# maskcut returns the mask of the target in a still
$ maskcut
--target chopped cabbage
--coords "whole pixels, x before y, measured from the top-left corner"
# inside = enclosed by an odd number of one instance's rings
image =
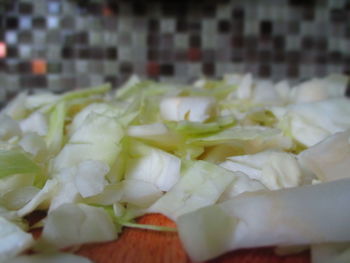
[[[215,111],[215,100],[210,97],[172,97],[168,98],[164,98],[160,103],[160,113],[162,117],[166,120],[173,121],[177,121],[186,120],[196,122],[203,122],[207,120],[214,115]]]
[[[45,142],[43,138],[36,133],[27,132],[29,133],[25,133],[21,139],[18,144],[22,147],[24,151],[31,154],[35,159],[42,160],[42,161],[46,159],[47,151],[47,147]]]
[[[6,115],[1,115],[0,118],[0,124],[1,122],[0,131],[0,140],[8,140],[14,137],[18,137],[22,135],[22,132],[20,126],[18,122],[14,120],[10,117]]]
[[[181,216],[177,221],[180,237],[191,258],[196,261],[203,261],[213,258],[230,250],[263,246],[271,246],[280,244],[287,245],[300,245],[350,241],[350,232],[348,225],[350,216],[348,208],[350,178],[327,183],[273,191],[263,191],[243,194],[220,204],[211,205]]]
[[[125,179],[132,179],[141,180],[152,184],[160,190],[163,191],[169,191],[180,178],[180,174],[181,160],[175,156],[158,149],[147,146],[140,143],[133,143],[130,147],[130,153],[132,157],[127,162],[127,166],[125,174]]]
[[[15,256],[29,248],[33,245],[34,241],[32,235],[25,232],[19,227],[13,223],[4,218],[5,217],[0,216],[0,261],[3,262]]]
[[[350,177],[350,131],[340,132],[328,137],[324,140],[317,144],[300,153],[298,157],[300,162],[305,168],[313,173],[319,180],[324,181],[331,181]]]
[[[250,179],[257,180],[270,190],[273,190],[285,188],[298,186],[301,180],[302,172],[297,159],[293,155],[283,152],[266,151],[251,155],[244,155],[228,157],[226,161],[220,164],[223,167],[234,172],[244,172]]]
[[[193,84],[180,85],[143,80],[134,75],[113,94],[109,84],[58,94],[49,92],[21,93],[0,111],[0,262],[91,262],[82,258],[56,251],[85,243],[103,242],[116,239],[124,227],[163,231],[177,231],[169,227],[140,224],[133,220],[147,213],[162,213],[176,222],[185,249],[194,260],[209,260],[230,250],[262,246],[280,246],[279,253],[291,251],[290,246],[311,247],[314,263],[333,262],[348,262],[349,216],[347,206],[350,184],[350,100],[344,96],[349,79],[346,75],[334,75],[310,80],[294,85],[286,81],[274,82],[255,79],[249,74],[226,74],[222,80],[199,79]],[[47,216],[33,225],[28,223],[32,212],[45,209]],[[36,241],[25,231],[43,226],[42,236]],[[37,254],[23,255],[29,249]]]
[[[22,132],[32,132],[36,133],[41,136],[45,136],[48,132],[48,126],[47,121],[44,115],[40,112],[34,112],[27,118],[20,121],[20,125]]]
[[[96,195],[102,192],[107,184],[105,176],[109,171],[109,166],[104,163],[99,161],[88,160],[86,161],[82,161],[77,168],[77,171],[75,177],[75,184],[79,192],[82,197],[88,197]]]
[[[236,175],[233,173],[214,164],[202,161],[198,161],[194,162],[189,162],[183,169],[181,178],[175,186],[151,206],[149,210],[152,212],[159,212],[164,214],[173,219],[175,219],[181,215],[215,203],[228,186],[236,179]]]
[[[0,150],[0,179],[8,176],[20,174],[35,174],[40,172],[40,167],[23,152],[16,150]]]
[[[50,115],[49,124],[49,130],[46,139],[47,147],[51,154],[57,154],[60,150],[62,146],[64,134],[64,128],[66,112],[66,106],[64,102],[62,102],[57,104]]]
[[[290,95],[292,101],[300,103],[301,102],[309,102],[325,100],[330,98],[339,97],[343,97],[345,93],[347,84],[349,78],[342,75],[338,75],[334,74],[322,79],[313,79],[302,83],[291,90]]]
[[[103,162],[111,166],[116,160],[120,151],[119,143],[125,133],[117,120],[104,114],[91,113],[79,128],[73,133],[68,142],[58,154],[53,161],[53,171],[59,171],[62,169],[76,165],[85,160],[94,160]]]
[[[293,138],[303,144],[309,147],[318,143],[327,137],[337,132],[346,131],[344,130],[350,129],[350,101],[346,98],[334,98],[315,102],[295,104],[290,105],[287,109],[287,113],[281,118],[286,120],[289,124],[286,128]]]
[[[117,237],[116,229],[111,219],[105,211],[101,208],[94,207],[83,204],[64,204],[48,213],[49,214],[44,224],[43,232],[39,240],[38,250],[48,247],[61,248],[65,248],[73,245],[77,245],[85,243],[100,242],[111,241]]]

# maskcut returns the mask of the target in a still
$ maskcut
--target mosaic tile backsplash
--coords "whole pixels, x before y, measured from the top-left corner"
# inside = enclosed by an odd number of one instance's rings
[[[259,78],[271,78],[275,80],[288,78],[292,81],[324,75],[331,72],[350,73],[350,1],[340,0],[309,1],[285,0],[274,0],[162,1],[108,1],[29,0],[7,1],[2,0],[0,15],[0,103],[14,96],[19,90],[47,88],[56,92],[110,82],[116,87],[134,73],[145,77],[164,81],[189,82],[200,76],[217,78],[228,72],[251,72]]]

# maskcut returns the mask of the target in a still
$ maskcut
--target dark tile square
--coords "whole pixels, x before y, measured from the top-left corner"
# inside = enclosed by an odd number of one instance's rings
[[[71,47],[63,47],[61,51],[61,56],[65,59],[70,59],[75,58],[76,54],[75,55],[75,50]]]
[[[5,23],[6,28],[11,30],[12,29],[17,29],[18,27],[18,18],[16,17],[7,17],[6,20],[6,25]]]
[[[235,49],[232,51],[231,60],[233,62],[243,62],[244,57],[243,50],[241,49]]]
[[[32,14],[33,10],[33,7],[31,3],[25,2],[20,2],[18,6],[18,10],[20,14]]]
[[[318,64],[326,64],[328,59],[327,60],[327,56],[324,54],[318,54],[315,59],[315,62]]]
[[[5,2],[1,4],[4,5],[0,7],[1,8],[2,8],[1,12],[3,10],[6,12],[4,13],[12,12],[16,12],[17,2],[18,1],[5,1]]]
[[[346,10],[342,9],[335,9],[331,10],[330,14],[330,18],[331,22],[338,23],[342,23],[346,22],[347,17],[346,12]]]
[[[158,32],[159,32],[160,29],[160,25],[159,20],[155,19],[150,19],[148,22],[148,30],[153,33]]]
[[[286,54],[287,62],[291,64],[298,64],[300,61],[301,55],[300,57],[300,52],[296,50],[292,50],[294,51],[288,51]]]
[[[83,59],[89,59],[90,57],[90,52],[89,48],[82,48],[78,50],[78,58]]]
[[[174,34],[169,33],[165,33],[160,35],[161,47],[164,48],[169,49],[173,48],[174,42]]]
[[[288,24],[288,33],[291,34],[299,34],[300,30],[300,22],[298,21],[289,21]]]
[[[202,27],[201,26],[201,21],[192,21],[188,23],[188,29],[193,32],[200,32]]]
[[[271,73],[271,69],[269,64],[264,64],[260,65],[258,69],[258,73],[259,77],[266,78],[270,77]]]
[[[243,35],[244,29],[244,22],[242,21],[233,21],[231,25],[231,30],[232,34],[237,35]]]
[[[102,6],[101,2],[92,2],[86,3],[86,1],[83,1],[83,3],[82,7],[86,9],[86,12],[92,14],[96,15],[100,15],[102,12]]]
[[[234,7],[232,11],[232,18],[235,20],[244,20],[244,13],[245,15],[243,7]]]
[[[258,45],[258,41],[257,37],[253,35],[249,35],[244,38],[244,46],[246,49],[250,49],[252,50],[257,49]]]
[[[315,47],[320,51],[326,51],[328,47],[328,44],[327,37],[322,37],[314,39]]]
[[[75,44],[86,45],[89,41],[89,37],[87,32],[77,32],[74,36],[74,42]]]
[[[5,60],[1,60],[0,58],[0,72],[6,72],[7,70],[7,64]]]
[[[28,75],[22,75],[20,78],[19,82],[21,87],[24,89],[32,88],[33,86],[33,80],[32,76]]]
[[[16,46],[8,46],[7,49],[7,57],[10,58],[17,58],[18,56],[18,50]]]
[[[151,33],[147,35],[147,45],[152,47],[153,48],[158,47],[160,44],[160,38],[159,34]]]
[[[147,2],[142,2],[138,1],[132,4],[132,10],[134,15],[137,16],[145,16],[147,14],[148,8]]]
[[[350,65],[345,65],[343,69],[343,74],[350,75]],[[350,95],[350,83],[347,84],[349,85],[347,85],[345,94],[347,98],[348,97],[349,99]]]
[[[189,37],[189,46],[192,47],[197,48],[201,47],[201,36],[198,34],[191,34]]]
[[[18,42],[22,44],[27,44],[32,42],[32,31],[28,30],[24,30],[26,31],[20,31],[18,34]]]
[[[188,22],[186,20],[182,19],[178,19],[176,22],[176,31],[179,32],[187,32],[189,28]]]
[[[158,61],[159,59],[159,51],[154,49],[148,49],[147,54],[147,59],[150,61]]]
[[[216,59],[215,50],[211,49],[204,49],[202,52],[202,58],[203,62],[208,63],[208,62],[215,63],[215,57]]]
[[[345,37],[350,39],[350,25],[348,25],[345,29]]]
[[[208,76],[214,76],[216,72],[214,71],[216,71],[215,68],[215,64],[213,63],[205,63],[203,64],[202,65],[202,70],[203,74],[207,75]]]
[[[47,86],[47,77],[45,76],[34,76],[32,81],[33,87],[38,88],[46,88]]]
[[[307,8],[303,8],[302,15],[303,19],[307,21],[310,21],[314,19],[314,8],[306,7]]]
[[[34,17],[32,21],[33,28],[41,29],[45,29],[46,27],[46,18],[42,17]]]
[[[172,76],[174,73],[174,66],[171,64],[164,64],[160,65],[160,74],[166,76]]]
[[[218,22],[217,29],[219,33],[229,33],[231,28],[231,25],[229,21],[227,20],[221,20],[219,21]]]
[[[175,53],[175,58],[177,62],[182,62],[187,61],[187,52],[184,50],[176,50]]]
[[[258,59],[257,53],[256,50],[252,49],[253,50],[246,50],[244,53],[244,61],[249,63],[255,63]]]
[[[110,10],[111,10],[113,14],[118,14],[119,12],[119,1],[109,0],[107,0],[107,5]]]
[[[310,36],[305,36],[302,38],[301,45],[303,49],[305,49],[309,50],[313,48],[314,46],[314,38]]]
[[[316,1],[317,0],[290,0],[288,1],[289,5],[297,7],[302,6],[306,6],[311,7],[315,5]]]
[[[171,62],[173,61],[174,55],[172,51],[173,50],[163,49],[165,50],[160,50],[159,53],[160,60],[163,62]]]
[[[258,52],[259,61],[264,61],[262,62],[269,63],[271,61],[272,57],[272,55],[270,51],[268,50],[262,50]]]
[[[92,59],[103,59],[105,54],[104,55],[104,51],[103,48],[97,47],[91,47],[88,49],[89,53],[89,57]]]
[[[106,50],[106,58],[110,60],[114,60],[118,58],[118,49],[115,47],[108,47]]]
[[[329,63],[334,64],[339,64],[343,63],[343,58],[342,54],[338,51],[333,51],[328,54],[328,59]]]
[[[281,51],[275,51],[273,54],[273,61],[276,63],[284,63],[286,58],[285,52]]]
[[[261,35],[271,35],[272,33],[273,28],[272,23],[273,22],[269,21],[265,20],[266,21],[261,21],[260,26],[260,31]]]
[[[182,18],[186,16],[188,12],[188,7],[187,3],[183,2],[173,2],[167,1],[169,2],[162,2],[161,5],[161,10],[163,15],[166,16],[175,16],[179,18]]]
[[[231,43],[233,48],[243,48],[244,44],[244,38],[241,36],[234,36],[233,38],[232,36],[232,40]]]
[[[216,14],[216,5],[212,4],[203,4],[202,11],[203,16],[207,18],[214,18]]]
[[[129,74],[133,73],[133,65],[129,62],[121,62],[119,69],[120,73],[125,74]]]
[[[298,78],[299,76],[299,69],[298,65],[289,65],[287,68],[287,77],[292,78]]]

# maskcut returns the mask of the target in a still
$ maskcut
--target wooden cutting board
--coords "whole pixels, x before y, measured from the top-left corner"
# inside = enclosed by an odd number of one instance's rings
[[[96,263],[114,263],[118,262],[133,263],[188,263],[192,262],[186,254],[176,233],[160,232],[144,230],[125,228],[120,236],[116,241],[101,244],[83,245],[76,253],[89,258]],[[289,256],[276,256],[271,248],[263,249],[243,250],[232,252],[213,260],[209,263],[227,263],[231,262],[244,263],[310,263],[310,257],[309,252],[305,252]],[[140,223],[175,227],[175,223],[160,214],[154,214],[141,217],[138,221]]]

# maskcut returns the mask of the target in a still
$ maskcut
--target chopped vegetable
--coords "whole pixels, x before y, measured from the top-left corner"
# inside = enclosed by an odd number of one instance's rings
[[[103,209],[82,204],[65,204],[49,213],[44,226],[42,234],[37,245],[39,250],[53,247],[54,248],[63,248],[78,244],[108,241],[115,239],[117,236],[116,230],[111,218],[108,215]]]
[[[180,237],[187,251],[193,260],[200,261],[207,260],[234,249],[276,245],[280,244],[289,245],[317,244],[321,243],[350,241],[350,233],[349,226],[350,215],[348,208],[350,178],[322,184],[305,186],[275,191],[265,191],[250,193],[245,193],[223,203],[205,207],[196,211],[181,216],[177,221]]]
[[[193,260],[208,260],[231,250],[264,246],[279,246],[278,254],[311,247],[314,263],[349,261],[350,217],[347,206],[350,199],[350,100],[344,96],[348,80],[348,76],[332,75],[303,82],[293,86],[286,82],[256,81],[251,74],[226,74],[222,80],[199,79],[192,85],[181,85],[142,80],[135,75],[112,94],[110,84],[59,94],[47,92],[21,93],[0,112],[0,261],[9,263],[42,262],[91,262],[87,259],[58,251],[77,245],[115,240],[125,227],[159,231],[175,231],[179,233],[185,249]],[[148,213],[161,213],[175,221],[177,228],[138,224],[136,218]],[[38,210],[47,211],[46,217],[33,225],[27,221],[31,213]],[[37,241],[26,231],[38,227],[43,228],[41,237]]]
[[[3,262],[15,256],[24,251],[33,245],[34,241],[33,237],[29,234],[25,232],[19,227],[1,216],[0,217],[0,237],[1,235],[0,242],[0,261]]]
[[[235,174],[216,165],[202,161],[197,161],[193,162],[189,162],[183,169],[181,178],[175,186],[150,207],[150,212],[159,212],[164,214],[172,219],[175,219],[181,215],[215,203],[219,198],[220,196],[230,184],[236,178]]]
[[[0,179],[9,176],[19,174],[32,174],[39,173],[40,171],[40,167],[32,160],[25,153],[18,150],[0,150]]]

